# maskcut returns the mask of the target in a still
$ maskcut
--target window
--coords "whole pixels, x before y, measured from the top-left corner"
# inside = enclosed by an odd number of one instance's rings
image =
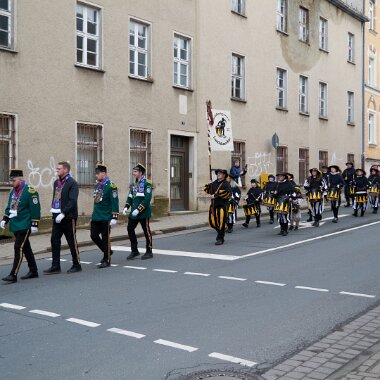
[[[276,106],[279,108],[286,109],[287,107],[287,70],[277,68],[277,82],[276,87],[277,95]]]
[[[369,3],[369,29],[373,31],[375,30],[375,2],[374,0],[370,0]]]
[[[287,31],[287,0],[277,0],[277,30],[286,33]]]
[[[309,38],[309,12],[306,8],[300,7],[299,10],[299,40],[303,42],[307,43]]]
[[[152,162],[151,155],[152,157],[151,142],[151,132],[146,130],[130,129],[130,168],[131,169],[139,163],[143,164],[146,168],[146,177],[151,179],[152,175]],[[133,181],[133,177],[131,175],[130,179],[131,183]],[[130,174],[133,171],[130,170]]]
[[[351,153],[348,153],[347,156],[347,162],[352,162],[354,167],[355,165],[355,155]]]
[[[301,148],[299,150],[299,184],[303,184],[305,180],[308,176],[309,164],[309,149]]]
[[[131,76],[138,77],[143,79],[147,79],[150,74],[148,65],[149,59],[149,37],[150,29],[148,25],[143,23],[131,20],[129,30],[129,73]]]
[[[321,17],[320,19],[319,28],[319,48],[326,51],[328,50],[328,21],[325,19]]]
[[[374,113],[369,112],[368,117],[368,143],[372,145],[376,144],[376,118]]]
[[[371,86],[376,86],[375,81],[375,59],[372,57],[369,58],[368,67],[368,84]]]
[[[328,166],[328,152],[326,151],[319,151],[319,168],[321,171],[322,167],[323,166]]]
[[[103,130],[102,125],[78,123],[77,126],[77,180],[79,185],[89,186],[95,184],[95,173],[94,169],[97,162],[103,161]]]
[[[308,78],[304,76],[300,76],[299,79],[299,112],[304,113],[308,113]]]
[[[188,88],[190,87],[190,40],[186,38],[176,35],[174,38],[174,56],[173,77],[174,85],[183,87]]]
[[[240,142],[234,141],[233,144],[234,149],[231,153],[231,165],[232,167],[236,159],[240,161],[240,168],[244,168],[246,164],[245,155],[245,142]],[[245,177],[247,176],[242,176],[241,178],[242,182],[242,186],[245,187],[246,186],[246,182]]]
[[[276,169],[277,173],[286,172],[288,172],[288,148],[283,146],[278,146],[276,152]]]
[[[348,62],[353,63],[355,62],[355,37],[352,33],[348,33],[348,59],[347,57]]]
[[[328,114],[328,91],[327,84],[322,82],[319,82],[319,117],[323,118],[327,118]]]
[[[245,0],[232,0],[232,11],[237,13],[241,15],[245,15]]]
[[[245,95],[245,58],[234,54],[232,56],[232,76],[231,91],[231,95],[233,98],[244,99]]]
[[[6,114],[0,114],[0,185],[9,185],[9,173],[10,169],[16,167],[16,137],[15,120],[15,116]]]
[[[14,48],[13,43],[13,33],[14,35],[13,28],[13,1],[9,0],[0,0],[0,48],[5,48],[10,49]]]
[[[100,55],[101,43],[100,33],[101,29],[100,10],[80,3],[78,3],[76,9],[76,42],[77,56],[76,60],[78,64],[93,67],[100,68],[101,64],[100,61],[101,53]]]
[[[352,92],[347,92],[347,123],[352,124],[354,123],[354,93]]]

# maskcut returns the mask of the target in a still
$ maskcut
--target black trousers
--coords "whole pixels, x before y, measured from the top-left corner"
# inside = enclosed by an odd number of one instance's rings
[[[341,197],[339,197],[339,199],[335,201],[331,201],[331,208],[333,212],[334,217],[337,218],[338,218],[339,206],[340,208],[341,202]]]
[[[37,272],[37,267],[33,252],[29,240],[30,230],[22,230],[14,233],[15,237],[14,252],[14,261],[12,269],[10,273],[12,275],[17,275],[23,258],[23,254],[25,254],[26,259],[28,263],[29,270],[32,272]]]
[[[110,225],[109,221],[91,221],[91,225],[90,236],[93,241],[103,253],[103,260],[110,262],[110,251],[111,253],[110,244]]]
[[[60,267],[60,261],[61,239],[64,234],[66,239],[69,246],[72,257],[72,262],[74,266],[80,266],[80,261],[79,252],[76,237],[76,219],[68,219],[64,218],[61,223],[57,223],[53,220],[52,232],[51,236],[52,256],[52,265],[55,266]]]
[[[152,236],[149,224],[149,218],[139,219],[133,219],[129,218],[127,228],[128,233],[131,244],[131,248],[132,252],[136,252],[138,249],[138,243],[136,235],[135,230],[138,224],[140,223],[144,233],[146,241],[146,252],[152,252]]]

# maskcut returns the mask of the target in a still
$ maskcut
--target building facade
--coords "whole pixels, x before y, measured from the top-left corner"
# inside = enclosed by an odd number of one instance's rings
[[[211,99],[214,109],[231,111],[234,151],[211,153],[211,168],[229,168],[234,157],[247,164],[249,178],[282,170],[294,173],[297,181],[303,182],[309,168],[326,164],[343,165],[347,159],[359,160],[361,154],[362,106],[362,27],[364,19],[361,1],[325,0],[272,0],[268,1],[230,0],[169,0],[149,1],[97,0],[93,2],[70,0],[64,2],[9,0],[0,0],[0,91],[4,95],[0,97],[0,205],[4,208],[9,189],[7,181],[9,167],[18,167],[24,170],[28,182],[40,191],[44,215],[48,215],[55,165],[64,159],[71,162],[73,175],[80,184],[79,212],[85,216],[91,212],[95,163],[102,160],[109,168],[109,175],[121,190],[121,201],[126,197],[132,168],[137,162],[143,162],[154,185],[154,204],[157,213],[180,210],[203,210],[209,205],[202,189],[210,177],[209,166],[206,111],[206,100]],[[279,137],[279,146],[274,148],[271,144],[274,133]]]

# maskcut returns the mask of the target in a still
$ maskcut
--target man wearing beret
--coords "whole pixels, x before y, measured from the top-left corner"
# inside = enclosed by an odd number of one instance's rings
[[[116,225],[119,213],[119,203],[117,186],[112,182],[110,180],[107,174],[107,167],[101,163],[97,163],[95,170],[95,174],[97,182],[95,188],[93,196],[94,198],[94,207],[91,222],[91,238],[103,253],[103,257],[98,267],[99,268],[105,268],[110,266],[111,262],[110,233],[111,226]]]
[[[133,166],[132,174],[135,179],[134,183],[130,184],[130,189],[122,215],[126,215],[130,207],[130,210],[127,229],[131,244],[131,253],[127,258],[127,260],[132,260],[139,256],[138,243],[135,231],[136,227],[140,223],[144,232],[146,243],[146,253],[140,258],[143,260],[153,258],[152,245],[152,236],[149,224],[149,222],[151,215],[151,208],[150,204],[152,197],[152,191],[153,187],[151,182],[145,176],[146,169],[142,164],[138,163],[134,168]]]
[[[4,229],[5,225],[9,223],[9,230],[15,235],[14,254],[14,259],[13,266],[9,275],[1,280],[11,283],[17,282],[17,277],[24,253],[28,263],[29,271],[26,275],[21,277],[21,279],[29,279],[38,277],[38,272],[36,263],[29,240],[29,234],[38,232],[38,225],[40,218],[40,208],[39,195],[35,189],[27,185],[23,178],[23,170],[15,169],[10,170],[10,181],[13,187],[10,194],[4,217],[0,223],[0,227]]]

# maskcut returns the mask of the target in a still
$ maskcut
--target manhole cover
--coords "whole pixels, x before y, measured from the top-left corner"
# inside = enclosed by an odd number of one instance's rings
[[[263,380],[263,378],[257,375],[253,374],[243,373],[238,371],[228,370],[208,370],[190,374],[184,377],[183,380],[201,380],[205,379],[205,380],[209,379],[214,380],[220,379],[221,380]]]

